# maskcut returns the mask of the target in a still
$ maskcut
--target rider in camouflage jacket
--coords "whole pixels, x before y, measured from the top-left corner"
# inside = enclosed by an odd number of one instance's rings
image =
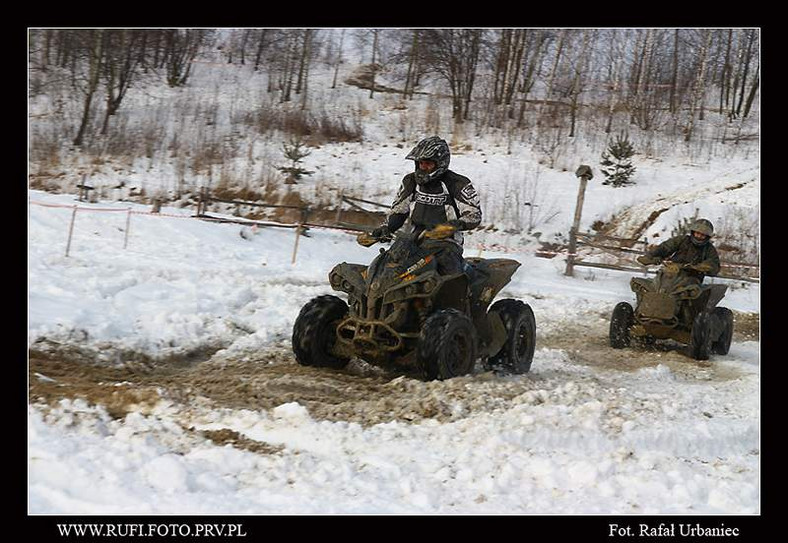
[[[664,260],[670,260],[676,263],[683,264],[682,268],[688,276],[694,278],[701,283],[706,275],[716,276],[720,270],[720,263],[717,250],[710,241],[713,234],[713,226],[711,222],[705,219],[698,219],[690,226],[690,235],[682,235],[674,237],[662,243],[645,255],[637,258],[638,262],[645,265],[658,263]]]

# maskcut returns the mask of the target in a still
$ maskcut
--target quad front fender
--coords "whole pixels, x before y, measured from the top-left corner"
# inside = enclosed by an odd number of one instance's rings
[[[333,289],[337,291],[344,292],[359,299],[365,292],[365,284],[364,275],[367,267],[359,264],[352,264],[344,262],[334,267],[329,274],[329,280]]]

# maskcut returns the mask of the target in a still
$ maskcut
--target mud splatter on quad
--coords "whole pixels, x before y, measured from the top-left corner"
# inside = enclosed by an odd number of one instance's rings
[[[294,324],[292,340],[294,353],[298,363],[307,366],[344,367],[354,356],[376,366],[416,370],[426,379],[446,379],[471,373],[478,358],[483,358],[488,368],[518,374],[529,372],[535,350],[535,317],[528,304],[516,299],[502,299],[489,306],[493,299],[510,280],[521,263],[510,259],[465,258],[465,271],[451,275],[439,275],[434,250],[422,248],[420,237],[397,232],[390,249],[382,249],[370,265],[340,263],[329,273],[332,289],[348,294],[348,303],[336,296],[326,295],[312,299],[302,309]]]
[[[610,323],[609,338],[611,347],[619,349],[629,346],[634,338],[648,344],[657,339],[670,339],[688,345],[690,356],[697,360],[708,360],[711,354],[725,355],[729,352],[733,331],[733,314],[730,309],[716,306],[724,296],[728,286],[718,284],[700,285],[689,279],[679,263],[665,261],[654,279],[632,278],[630,284],[636,295],[636,305],[634,309],[628,302],[621,302],[614,307]]]

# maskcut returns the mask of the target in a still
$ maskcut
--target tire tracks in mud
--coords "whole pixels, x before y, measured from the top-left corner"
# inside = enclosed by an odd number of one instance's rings
[[[478,370],[472,375],[445,381],[425,382],[411,376],[391,373],[354,360],[344,370],[304,367],[295,362],[287,342],[276,345],[253,359],[228,357],[218,353],[203,360],[130,361],[112,365],[101,363],[86,350],[71,348],[30,349],[29,358],[29,401],[39,405],[57,406],[62,399],[82,399],[91,404],[103,405],[111,417],[122,418],[131,412],[150,413],[160,401],[167,401],[184,409],[270,410],[285,403],[296,402],[305,407],[313,419],[354,423],[366,426],[394,421],[409,423],[429,419],[445,422],[511,407],[513,403],[538,403],[569,381],[583,380],[593,389],[600,376],[581,377],[570,369],[529,373],[526,378],[508,377]],[[731,366],[710,361],[695,361],[685,354],[683,345],[670,343],[616,350],[609,348],[605,326],[599,318],[596,325],[583,327],[573,324],[544,336],[537,336],[537,365],[540,349],[563,350],[569,363],[611,372],[631,372],[665,364],[677,377],[688,380],[723,381],[741,377]],[[734,342],[758,338],[758,315],[736,313]],[[239,443],[240,438],[230,431],[202,434],[213,441]]]
[[[544,344],[550,348],[563,350],[574,363],[586,366],[619,371],[636,371],[644,368],[664,365],[677,375],[692,379],[717,380],[728,380],[737,378],[741,375],[726,365],[715,364],[713,360],[700,361],[692,359],[689,355],[687,346],[670,340],[660,341],[653,344],[634,343],[626,349],[614,349],[610,347],[608,338],[609,314],[599,315],[605,320],[587,319],[592,325],[570,327],[541,338]],[[734,342],[759,340],[759,314],[734,312]]]

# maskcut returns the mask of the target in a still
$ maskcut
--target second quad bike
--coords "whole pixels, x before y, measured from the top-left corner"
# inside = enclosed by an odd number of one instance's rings
[[[517,299],[502,299],[490,304],[521,264],[511,259],[466,258],[464,271],[450,275],[439,275],[437,267],[436,250],[422,247],[423,235],[396,232],[389,249],[380,248],[380,253],[369,266],[344,262],[334,267],[328,275],[332,289],[347,294],[347,302],[333,294],[315,297],[303,307],[294,324],[292,342],[296,360],[300,365],[343,368],[354,356],[374,365],[393,369],[414,370],[427,380],[446,379],[471,373],[478,359],[484,359],[488,368],[518,374],[529,372],[535,349],[535,317],[529,305]]]
[[[727,355],[732,339],[734,322],[732,310],[717,305],[724,297],[728,286],[717,284],[701,285],[689,277],[681,264],[664,260],[654,280],[643,278],[631,278],[630,285],[636,296],[636,304],[634,308],[627,302],[619,302],[613,310],[609,332],[609,343],[614,348],[629,347],[633,338],[647,344],[657,339],[672,339],[688,346],[690,356],[697,360],[708,360],[711,354]]]

